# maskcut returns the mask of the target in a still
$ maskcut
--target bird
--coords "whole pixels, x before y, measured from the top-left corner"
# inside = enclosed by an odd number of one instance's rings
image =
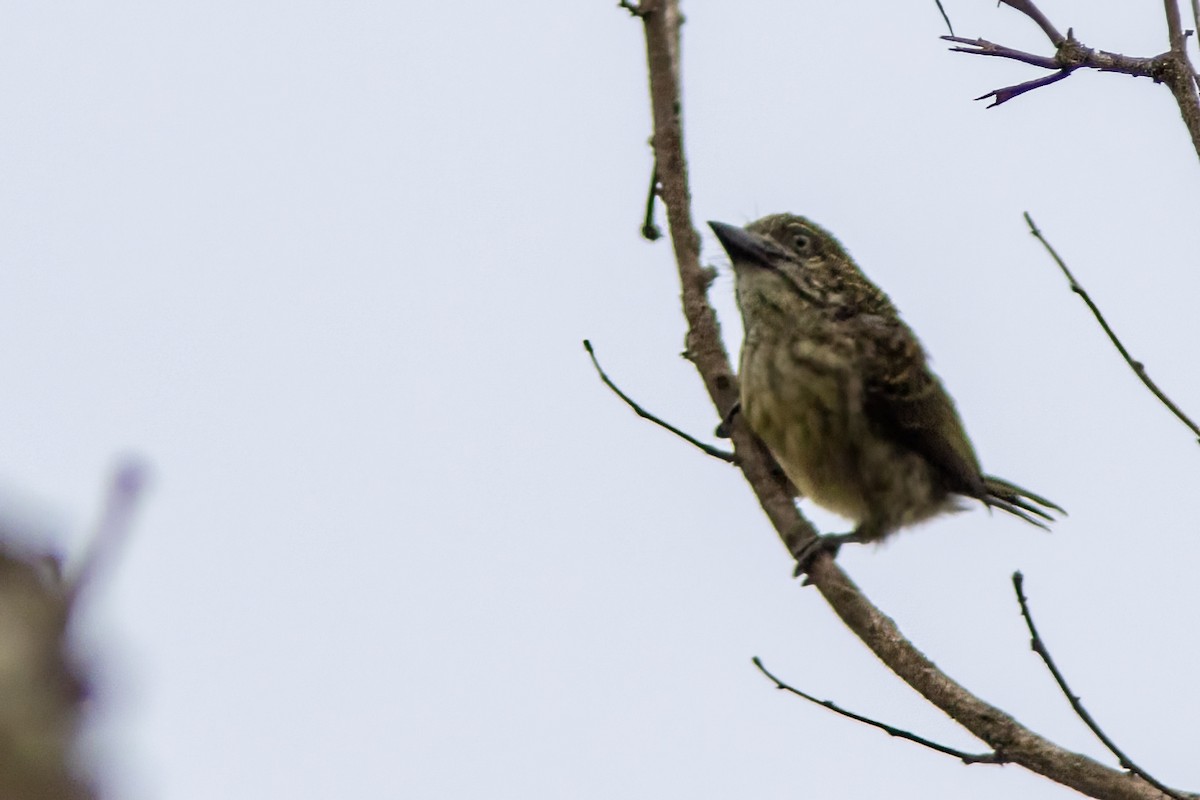
[[[740,395],[733,413],[741,413],[752,432],[762,440],[799,493],[856,524],[849,533],[821,535],[796,555],[800,572],[820,548],[834,553],[848,542],[879,542],[906,527],[945,513],[965,510],[964,499],[974,499],[1044,529],[1062,507],[1007,480],[985,474],[950,395],[930,367],[927,353],[887,295],[869,280],[833,234],[803,216],[776,213],[741,227],[715,221],[708,223],[733,264],[736,297],[745,332],[740,358]]]

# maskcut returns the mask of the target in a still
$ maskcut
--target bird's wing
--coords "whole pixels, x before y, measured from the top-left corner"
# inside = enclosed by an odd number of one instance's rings
[[[867,418],[877,427],[877,433],[909,448],[925,457],[943,473],[948,488],[954,492],[981,498],[986,494],[981,468],[952,401],[939,380],[929,369],[924,351],[916,337],[902,321],[863,313],[843,322],[856,328],[851,333],[854,340],[861,343],[864,379],[863,400]]]

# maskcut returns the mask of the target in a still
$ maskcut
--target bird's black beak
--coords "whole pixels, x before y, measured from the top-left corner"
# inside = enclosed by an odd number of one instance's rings
[[[709,221],[709,225],[735,265],[739,263],[750,263],[755,265],[769,268],[773,266],[772,254],[764,244],[760,237],[739,227],[721,222]]]

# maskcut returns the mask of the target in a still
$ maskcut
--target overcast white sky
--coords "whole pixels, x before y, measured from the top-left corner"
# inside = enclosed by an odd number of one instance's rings
[[[718,422],[681,350],[684,331],[669,245],[637,238],[650,162],[642,29],[613,3],[106,2],[1,3],[0,61],[0,512],[37,519],[69,553],[78,553],[115,458],[140,453],[156,474],[129,549],[81,622],[98,683],[96,748],[108,796],[124,800],[238,798],[1069,797],[1067,791],[1014,767],[967,767],[771,691],[750,656],[812,693],[970,750],[979,746],[889,674],[790,573],[790,562],[738,474],[638,419],[598,384],[579,342],[589,336],[614,379],[649,407],[702,437]],[[803,213],[833,229],[921,335],[958,404],[986,468],[1047,494],[1072,512],[1050,535],[982,510],[934,522],[879,549],[847,547],[840,563],[949,674],[1052,739],[1113,763],[1073,717],[1028,645],[1008,581],[1021,568],[1041,627],[1076,690],[1127,752],[1170,784],[1199,788],[1195,625],[1197,583],[1200,449],[1136,381],[1022,224],[1028,209],[1166,390],[1198,416],[1199,165],[1166,89],[1124,76],[1083,74],[994,110],[970,98],[1041,74],[1030,66],[947,53],[934,3],[687,3],[685,119],[697,218],[741,223],[778,210]],[[1166,48],[1160,3],[1043,0],[1047,15],[1094,47],[1148,56]],[[957,31],[1048,53],[1042,34],[1017,13],[981,0],[948,0]],[[706,256],[723,270],[713,290],[731,350],[740,338],[727,262],[706,232]],[[846,523],[816,512],[826,531]]]

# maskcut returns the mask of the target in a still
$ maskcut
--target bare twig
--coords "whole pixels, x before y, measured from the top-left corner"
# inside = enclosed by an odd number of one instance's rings
[[[990,92],[975,99],[996,98],[988,107],[993,107],[1030,91],[1059,81],[1078,69],[1085,68],[1150,78],[1156,82],[1166,84],[1174,97],[1196,152],[1200,157],[1200,79],[1190,62],[1186,48],[1187,32],[1183,31],[1177,0],[1164,0],[1167,18],[1170,47],[1167,52],[1151,57],[1132,57],[1087,47],[1077,40],[1069,28],[1065,38],[1031,0],[1000,0],[1005,4],[1030,17],[1044,32],[1056,49],[1052,57],[1040,56],[983,40],[950,36],[941,38],[965,46],[950,48],[955,52],[999,57],[1061,71],[1057,76],[1023,83]],[[1193,0],[1193,9],[1198,9],[1197,0]]]
[[[657,167],[656,164],[652,169],[647,197],[644,218],[641,233],[643,237],[649,241],[654,241],[662,237],[662,233],[654,221],[654,212],[659,186]]]
[[[824,551],[808,565],[808,578],[844,623],[884,664],[925,698],[1009,760],[1092,797],[1161,800],[1160,794],[1141,780],[1060,747],[1023,726],[1005,712],[981,700],[949,677],[902,635],[895,622],[872,604]],[[653,141],[666,214],[682,289],[681,298],[688,326],[687,349],[719,414],[724,416],[738,398],[738,385],[722,343],[716,318],[707,298],[708,278],[699,261],[699,237],[692,223],[687,168],[682,139],[678,52],[679,15],[678,0],[644,0],[639,4],[646,42],[654,127]],[[766,449],[737,418],[730,429],[739,466],[778,534],[793,555],[803,552],[817,531],[797,513],[791,487]]]
[[[935,0],[938,9],[946,25],[950,35],[954,36],[954,31],[951,23],[941,1],[942,0]],[[1200,2],[1200,0],[1196,1]]]
[[[979,38],[973,39],[954,36],[941,36],[942,40],[952,42],[963,46],[950,48],[950,52],[959,52],[963,53],[997,57],[1018,61],[1047,69],[1057,69],[1061,66],[1054,57],[1042,56],[1014,49]]]
[[[847,710],[828,700],[821,700],[783,682],[766,668],[757,656],[751,660],[759,670],[774,683],[777,689],[785,691],[822,706],[840,715],[882,730],[892,736],[908,740],[938,752],[955,757],[966,764],[1003,764],[1007,761],[1001,754],[994,752],[973,754],[943,745],[910,732]]]
[[[1146,387],[1182,422],[1199,438],[1200,429],[1157,385],[1148,375],[1142,362],[1133,358],[1107,322],[1100,310],[1087,292],[1077,281],[1065,263],[1045,238],[1032,219],[1029,213],[1025,212],[1024,217],[1033,236],[1042,244],[1068,280],[1070,289],[1080,297],[1090,310],[1112,343],[1132,370]]]
[[[1026,623],[1031,636],[1031,649],[1041,657],[1076,714],[1117,759],[1122,767],[1148,783],[1161,792],[1178,800],[1184,800],[1187,796],[1168,788],[1137,765],[1107,736],[1083,706],[1079,697],[1072,693],[1063,675],[1056,665],[1038,631],[1032,618],[1027,599],[1023,592],[1023,574],[1018,571],[1013,574],[1012,581],[1020,607],[1021,613]]]
[[[630,12],[631,16],[638,17],[642,16],[644,13],[640,3],[636,3],[631,0],[618,0],[617,7],[625,9]]]
[[[701,450],[708,455],[730,463],[736,463],[737,459],[734,454],[709,445],[688,434],[644,409],[635,401],[623,392],[607,375],[600,365],[589,340],[584,339],[583,344],[602,382],[609,388],[639,416],[667,430]]]
[[[1056,47],[1062,44],[1065,38],[1031,0],[1001,0],[1002,3],[1028,16],[1040,27],[1052,44]]]
[[[116,467],[103,510],[87,550],[74,577],[69,581],[68,598],[71,603],[94,581],[106,563],[113,560],[129,534],[133,514],[147,482],[147,468],[136,459],[128,459]]]
[[[1048,76],[1019,84],[998,89],[975,98],[977,101],[991,97],[995,100],[987,107],[994,107],[1025,93],[1059,81],[1071,75],[1071,70],[1063,70]]]
[[[1044,86],[1062,79],[1079,68],[1087,68],[1105,72],[1115,72],[1136,77],[1147,77],[1157,81],[1163,81],[1170,70],[1170,53],[1149,58],[1128,56],[1090,48],[1083,45],[1070,33],[1059,45],[1054,56],[1043,56],[1012,48],[983,39],[947,36],[940,38],[962,46],[949,48],[953,52],[1002,58],[1028,64],[1046,69],[1059,70],[1061,74],[1050,80],[1044,79],[1037,85]],[[995,95],[1006,90],[998,90],[975,99],[981,99]],[[1025,91],[1035,87],[1031,81]],[[1016,92],[1012,97],[1024,92]]]

